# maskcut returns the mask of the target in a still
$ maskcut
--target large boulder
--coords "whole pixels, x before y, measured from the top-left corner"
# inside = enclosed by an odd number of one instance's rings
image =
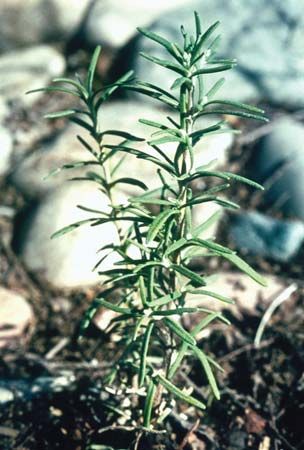
[[[219,32],[223,37],[219,47],[219,56],[237,58],[238,62],[237,68],[225,73],[226,81],[218,96],[241,101],[258,100],[264,99],[274,104],[278,104],[296,108],[304,105],[304,96],[299,93],[304,93],[304,70],[302,61],[304,56],[304,2],[289,0],[283,2],[279,0],[250,0],[243,2],[236,0],[227,1],[223,0],[209,0],[204,2],[196,1],[169,14],[164,14],[151,26],[151,30],[162,35],[173,42],[181,42],[181,37],[179,25],[183,23],[188,30],[194,30],[193,10],[199,11],[204,29],[220,19],[221,25]],[[143,37],[139,37],[122,52],[122,58],[118,64],[125,70],[131,64],[140,79],[153,82],[157,85],[166,88],[170,87],[174,78],[173,73],[147,61],[139,56],[140,51],[163,58],[168,56],[161,46]],[[206,76],[207,85],[220,77],[218,75]],[[261,14],[256,13],[261,10]]]

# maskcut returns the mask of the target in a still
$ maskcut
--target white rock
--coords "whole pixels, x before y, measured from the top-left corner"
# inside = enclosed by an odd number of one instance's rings
[[[32,309],[28,302],[21,296],[14,292],[0,286],[0,349],[7,346],[14,342],[20,342],[26,330],[33,322],[34,318]]]
[[[86,11],[89,7],[92,2],[91,0],[71,0],[67,1],[59,0],[48,0],[49,8],[53,10],[57,20],[56,26],[57,30],[54,30],[63,37],[69,37],[77,28],[80,24],[83,18]],[[46,4],[45,0],[43,3]]]
[[[5,100],[19,99],[21,98],[24,103],[29,104],[33,103],[39,98],[39,94],[24,95],[29,90],[39,88],[46,86],[52,78],[59,76],[65,71],[65,59],[59,52],[50,46],[41,45],[21,50],[12,51],[4,55],[0,56],[0,94]]]
[[[179,6],[185,6],[191,3],[191,0],[156,0],[152,1],[148,0],[98,0],[94,5],[89,14],[85,27],[85,34],[88,41],[93,45],[100,44],[111,47],[116,48],[120,47],[128,41],[136,32],[136,27],[149,25],[162,14],[169,14],[169,12]]]
[[[111,243],[118,243],[118,235],[115,226],[109,223],[93,227],[86,225],[82,226],[63,236],[51,240],[50,235],[62,228],[78,221],[98,216],[79,209],[76,205],[81,205],[103,211],[109,211],[108,201],[105,195],[98,190],[98,186],[88,182],[66,184],[47,195],[40,204],[34,214],[27,217],[27,228],[24,228],[19,237],[21,241],[21,255],[27,267],[40,275],[53,285],[62,288],[73,288],[95,284],[103,280],[100,275],[92,270],[98,260],[104,256],[106,251],[97,252],[103,245]],[[106,270],[111,268],[118,259],[117,254],[109,254],[98,270]]]
[[[13,176],[13,182],[23,193],[31,197],[43,195],[51,189],[62,184],[63,180],[84,172],[69,170],[47,179],[43,180],[50,172],[66,163],[87,159],[91,159],[89,154],[76,139],[77,133],[87,138],[79,126],[69,125],[66,130],[51,142],[43,145],[40,149],[22,162],[16,170]],[[102,130],[113,129],[127,131],[141,137],[148,139],[154,130],[152,128],[139,123],[137,119],[142,118],[159,121],[166,122],[166,113],[154,107],[148,106],[138,102],[124,101],[110,102],[102,108],[99,118]],[[207,136],[200,141],[195,148],[195,166],[206,164],[215,159],[217,160],[216,165],[223,165],[226,160],[227,152],[233,141],[233,135],[229,133]],[[159,178],[157,174],[157,168],[154,164],[140,160],[132,156],[127,156],[116,176],[137,178],[143,181],[152,189],[159,186]],[[156,153],[145,143],[133,143],[133,147],[141,148],[151,155]],[[134,195],[140,192],[139,188],[126,185],[121,185],[127,194]],[[173,155],[176,145],[171,143],[161,146],[169,156]],[[114,143],[118,140],[113,137],[107,137],[106,143]],[[208,126],[211,122],[199,121],[198,127]],[[113,166],[123,156],[120,152],[113,161]]]
[[[0,404],[5,404],[14,400],[14,393],[9,390],[5,388],[0,387]]]
[[[5,128],[0,125],[0,176],[4,175],[9,171],[10,167],[10,160],[13,148],[11,135],[10,134]]]
[[[103,308],[99,308],[99,309],[94,316],[93,321],[94,325],[99,329],[105,332],[111,321],[119,314],[111,310]]]
[[[0,124],[4,124],[3,123],[9,112],[9,110],[6,102],[0,95]]]
[[[199,237],[202,239],[211,239],[216,237],[218,226],[221,216],[223,213],[223,208],[219,205],[213,202],[207,202],[201,204],[195,205],[192,210],[192,223],[193,227],[197,227],[203,223],[207,222],[210,219],[208,226],[200,233]]]

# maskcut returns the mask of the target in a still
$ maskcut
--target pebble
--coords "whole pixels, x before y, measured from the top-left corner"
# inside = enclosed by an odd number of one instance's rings
[[[0,124],[1,126],[4,122],[9,113],[9,109],[6,101],[0,96]]]
[[[0,287],[0,348],[8,347],[13,343],[21,343],[25,333],[30,326],[33,325],[34,319],[34,314],[31,306],[23,297],[16,293],[3,287]]]
[[[15,397],[22,401],[30,401],[36,399],[41,399],[41,396],[47,396],[56,393],[69,391],[70,389],[74,388],[76,379],[74,372],[67,370],[61,370],[58,376],[40,376],[33,379],[28,379],[24,378],[20,379],[0,379],[0,406],[1,404],[1,397],[3,394],[3,404],[13,400]]]
[[[11,164],[10,164],[13,148],[12,138],[9,132],[8,132],[6,128],[5,128],[0,125],[0,177],[6,175],[9,170],[10,170],[11,166]]]
[[[9,206],[1,205],[0,206],[0,217],[2,217],[6,218],[11,219],[15,216],[16,212],[15,208]]]

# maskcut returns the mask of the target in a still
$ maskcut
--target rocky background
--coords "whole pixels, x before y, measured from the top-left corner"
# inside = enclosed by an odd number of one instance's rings
[[[109,224],[94,229],[80,228],[60,239],[50,241],[50,235],[60,228],[88,216],[75,207],[80,204],[99,209],[107,208],[107,203],[90,183],[67,183],[65,174],[43,180],[49,172],[65,163],[83,159],[84,151],[76,139],[79,129],[65,120],[46,121],[43,114],[74,105],[65,95],[24,94],[29,90],[48,85],[54,77],[84,73],[94,46],[101,44],[104,52],[98,68],[99,83],[109,82],[129,69],[134,69],[140,79],[168,87],[172,81],[170,75],[157,66],[148,64],[138,56],[140,50],[161,57],[161,49],[136,34],[136,26],[145,26],[173,40],[179,40],[179,24],[192,28],[194,10],[199,11],[205,28],[220,19],[222,37],[220,52],[222,56],[237,58],[238,66],[228,74],[221,94],[223,98],[253,103],[265,107],[270,119],[269,124],[263,125],[229,119],[232,126],[239,126],[243,133],[237,137],[227,134],[208,137],[198,149],[197,158],[202,164],[217,158],[217,166],[246,175],[264,184],[266,190],[262,196],[244,188],[234,188],[231,195],[243,206],[240,213],[232,215],[222,214],[220,222],[210,232],[210,237],[217,233],[220,241],[228,241],[249,259],[269,280],[269,288],[263,291],[223,265],[218,267],[221,273],[215,284],[220,292],[236,297],[240,311],[254,312],[258,306],[264,311],[275,295],[294,282],[300,289],[303,284],[304,192],[304,0],[153,0],[1,0],[0,5],[0,349],[25,349],[33,339],[40,339],[43,332],[43,350],[50,332],[49,349],[58,342],[46,324],[54,313],[67,318],[80,298],[85,308],[102,282],[100,275],[92,270],[96,262],[98,248],[115,239],[115,232]],[[139,117],[154,118],[164,113],[158,106],[136,95],[129,95],[109,101],[100,115],[103,128],[122,129],[145,137],[149,131],[137,122]],[[131,158],[122,170],[155,186],[157,179],[150,166]],[[194,210],[194,219],[198,224],[215,211],[205,207]],[[12,392],[4,383],[0,390],[0,405],[14,400]],[[124,199],[134,192],[130,190],[118,193]]]

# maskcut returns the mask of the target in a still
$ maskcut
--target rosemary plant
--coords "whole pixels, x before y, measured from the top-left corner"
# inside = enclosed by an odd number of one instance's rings
[[[108,198],[111,209],[110,213],[79,206],[93,215],[86,220],[72,224],[57,232],[52,237],[58,237],[84,224],[95,226],[109,222],[116,224],[120,241],[119,245],[110,243],[102,249],[119,254],[120,260],[113,269],[102,272],[107,278],[102,291],[93,302],[82,321],[81,336],[85,332],[98,308],[106,308],[117,313],[105,332],[118,334],[120,338],[116,348],[117,358],[105,381],[107,386],[118,387],[126,392],[129,385],[138,393],[133,415],[138,426],[148,429],[155,427],[169,414],[176,399],[205,410],[205,403],[191,395],[179,383],[178,370],[186,357],[198,359],[210,387],[210,394],[219,400],[220,394],[214,373],[221,366],[204,351],[196,336],[213,321],[229,322],[222,314],[199,307],[187,307],[187,295],[212,297],[216,301],[232,303],[231,299],[207,289],[207,277],[190,269],[189,264],[197,252],[206,257],[217,256],[226,259],[263,286],[264,279],[233,251],[211,239],[201,239],[201,234],[213,219],[208,217],[197,227],[192,226],[191,213],[194,205],[212,201],[226,208],[238,208],[236,204],[218,195],[236,181],[262,189],[260,185],[236,174],[215,170],[208,166],[195,167],[196,145],[207,135],[231,131],[223,119],[203,129],[197,128],[197,120],[203,116],[231,115],[265,121],[264,112],[256,107],[231,101],[213,99],[225,80],[220,78],[208,91],[204,86],[204,76],[231,69],[236,64],[235,60],[215,58],[215,50],[219,37],[214,35],[218,21],[203,33],[199,17],[195,12],[195,35],[190,35],[181,27],[181,44],[171,42],[147,29],[138,29],[145,37],[154,41],[167,51],[169,59],[164,60],[142,53],[145,59],[175,73],[177,77],[170,90],[135,79],[133,73],[129,72],[115,83],[99,89],[94,88],[95,71],[100,54],[100,46],[95,50],[85,81],[59,78],[53,80],[54,84],[43,91],[59,91],[79,98],[80,108],[48,114],[48,118],[68,117],[91,135],[95,144],[80,136],[77,137],[92,157],[88,160],[65,165],[61,169],[88,166],[97,170],[87,172],[84,179],[93,180]],[[99,110],[117,88],[132,90],[150,97],[163,104],[175,114],[157,122],[142,118],[138,121],[155,130],[147,143],[153,150],[153,154],[134,144],[143,139],[126,132],[102,129],[98,116]],[[117,178],[117,155],[128,154],[157,166],[160,184],[158,189],[151,190],[136,178]],[[141,195],[131,197],[126,204],[116,204],[112,193],[122,184],[136,185],[143,191]],[[218,178],[222,183],[197,194],[193,189],[193,180],[208,177]],[[203,312],[203,319],[190,330],[181,325],[183,316]],[[169,157],[162,144],[176,143],[175,157]],[[121,142],[109,145],[109,136],[119,137]],[[130,257],[130,246],[138,249],[137,257]],[[157,205],[158,211],[151,212],[150,205]],[[100,267],[102,260],[96,264],[95,271]],[[119,163],[125,164],[121,156]]]

